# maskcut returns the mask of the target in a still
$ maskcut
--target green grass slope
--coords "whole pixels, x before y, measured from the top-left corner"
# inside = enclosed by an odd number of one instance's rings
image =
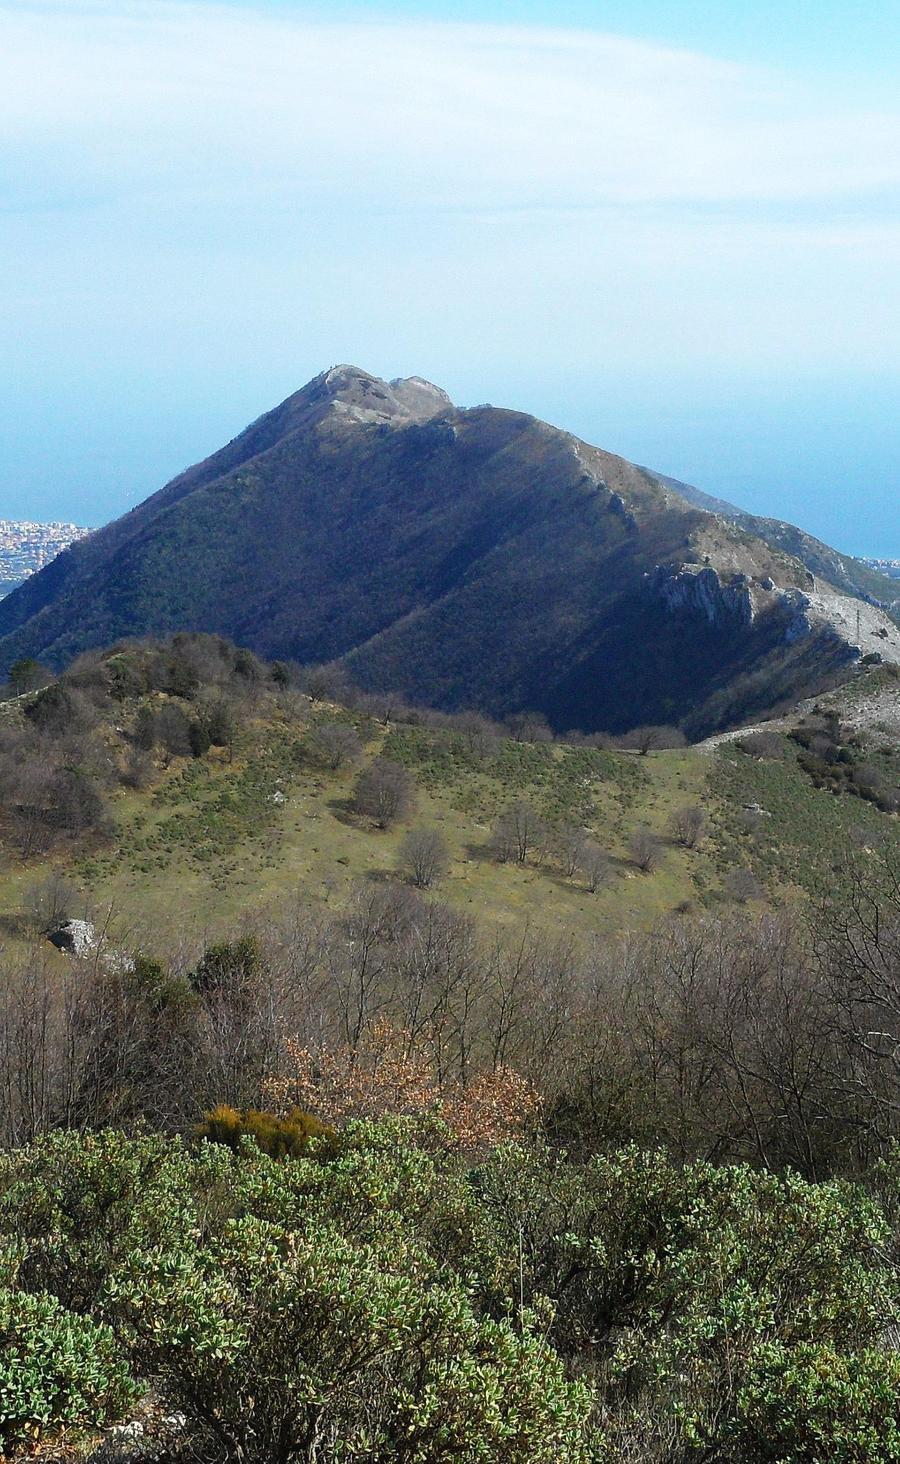
[[[782,737],[780,758],[754,759],[732,743],[712,751],[699,747],[647,754],[501,739],[485,750],[473,749],[459,732],[402,724],[384,726],[367,715],[292,698],[290,706],[249,720],[238,735],[232,760],[215,747],[202,757],[174,757],[142,792],[122,788],[110,798],[111,827],[103,838],[92,835],[37,859],[8,854],[0,880],[0,916],[14,937],[30,890],[56,870],[74,883],[97,918],[110,917],[123,938],[154,945],[180,931],[198,937],[231,930],[244,914],[297,900],[324,908],[343,905],[355,883],[403,879],[397,863],[406,829],[424,824],[442,831],[450,852],[450,869],[430,894],[476,917],[488,928],[517,931],[530,927],[576,937],[649,927],[684,906],[713,909],[738,898],[776,904],[812,896],[837,879],[848,849],[887,839],[900,845],[899,821],[862,799],[816,788],[798,760],[801,749]],[[362,767],[379,754],[405,766],[416,781],[416,809],[408,819],[384,831],[353,811],[352,794],[358,767],[327,771],[309,753],[316,729],[336,719],[354,724],[365,743]],[[497,862],[490,845],[496,816],[518,800],[527,800],[551,830],[568,824],[586,831],[608,853],[608,878],[593,894],[582,877],[565,875],[549,835],[525,864]],[[689,804],[704,808],[709,833],[695,850],[683,847],[672,834],[672,815]],[[651,828],[661,839],[660,866],[648,874],[637,868],[630,846],[636,828]],[[889,775],[900,785],[900,757],[884,752]],[[124,733],[106,729],[111,740],[124,737],[137,705],[129,707]],[[748,870],[759,884],[747,891]]]

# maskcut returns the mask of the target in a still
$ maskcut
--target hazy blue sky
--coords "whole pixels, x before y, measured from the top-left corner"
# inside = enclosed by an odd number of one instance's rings
[[[763,512],[792,519],[848,551],[900,555],[900,4],[825,0],[609,3],[479,0],[226,4],[181,0],[0,0],[0,517],[72,518],[97,524],[129,507],[329,364],[349,360],[384,376],[418,373],[440,382],[463,406],[487,400],[533,411],[595,442]]]

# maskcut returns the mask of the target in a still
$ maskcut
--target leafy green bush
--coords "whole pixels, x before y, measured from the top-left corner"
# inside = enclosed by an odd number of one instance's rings
[[[258,940],[252,936],[244,936],[232,941],[220,942],[207,948],[190,977],[191,984],[196,991],[207,994],[216,991],[238,992],[258,977],[263,968],[263,959]]]
[[[774,1343],[759,1351],[738,1401],[739,1415],[732,1430],[738,1458],[745,1464],[858,1464],[895,1464],[900,1458],[900,1357],[871,1350],[844,1356],[830,1348],[807,1344],[791,1349]]]
[[[547,1154],[514,1149],[496,1152],[477,1177],[500,1258],[521,1260],[521,1283],[526,1304],[546,1295],[556,1303],[548,1335],[561,1355],[601,1372],[610,1385],[608,1399],[635,1428],[640,1418],[653,1419],[682,1445],[716,1458],[741,1410],[740,1398],[762,1349],[774,1343],[789,1349],[822,1345],[842,1355],[875,1346],[898,1309],[897,1277],[886,1258],[890,1230],[879,1205],[856,1186],[818,1183],[702,1163],[680,1168],[664,1156],[632,1148],[576,1167]],[[519,1280],[513,1271],[504,1278],[508,1288]],[[651,1441],[643,1435],[640,1445],[651,1456]]]
[[[405,1460],[410,1464],[552,1461],[633,1464],[637,1460],[718,1461],[723,1464],[855,1464],[897,1461],[899,1363],[884,1339],[900,1310],[892,1237],[898,1191],[896,1165],[881,1166],[877,1194],[843,1182],[818,1183],[707,1163],[682,1164],[635,1147],[579,1164],[537,1145],[497,1147],[476,1166],[451,1148],[437,1120],[348,1124],[328,1164],[314,1151],[297,1155],[269,1115],[219,1110],[224,1141],[194,1145],[151,1136],[58,1133],[0,1159],[0,1285],[18,1286],[42,1307],[48,1296],[117,1341],[134,1377],[151,1381],[165,1404],[185,1412],[192,1443],[231,1461]],[[283,1157],[277,1161],[240,1137],[257,1131]]]
[[[0,1292],[0,1449],[5,1457],[18,1447],[33,1446],[46,1436],[67,1428],[103,1427],[119,1419],[141,1392],[128,1371],[110,1328],[66,1310],[53,1296],[3,1288]]]
[[[135,1253],[110,1285],[111,1304],[135,1365],[158,1379],[166,1397],[182,1409],[232,1459],[271,1464],[310,1458],[402,1458],[435,1464],[489,1459],[518,1464],[581,1458],[589,1400],[586,1388],[565,1380],[561,1361],[535,1337],[515,1334],[506,1324],[477,1320],[461,1282],[436,1283],[428,1262],[411,1246],[392,1239],[364,1246],[342,1236],[335,1226],[311,1219],[295,1233],[251,1216],[228,1222],[213,1242],[175,1255]]]
[[[129,1139],[114,1130],[81,1136],[59,1131],[44,1136],[29,1148],[0,1155],[0,1234],[14,1237],[21,1251],[18,1283],[30,1291],[49,1291],[76,1311],[95,1311],[102,1319],[104,1289],[108,1275],[131,1250],[177,1247],[197,1222],[197,1193],[212,1196],[227,1186],[232,1156],[221,1146],[206,1146],[193,1156],[181,1142],[152,1136]]]

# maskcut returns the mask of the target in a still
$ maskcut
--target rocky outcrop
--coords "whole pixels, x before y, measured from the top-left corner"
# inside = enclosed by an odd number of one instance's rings
[[[900,630],[892,618],[879,608],[859,599],[817,588],[814,592],[807,593],[798,590],[784,591],[780,598],[790,613],[784,640],[790,644],[810,635],[826,633],[846,646],[849,659],[864,657],[900,664]]]
[[[648,578],[650,591],[661,598],[670,610],[701,616],[711,625],[751,625],[762,610],[778,610],[783,622],[782,642],[789,646],[813,636],[833,644],[848,662],[862,657],[900,663],[900,627],[882,610],[855,597],[842,595],[826,586],[813,585],[808,591],[793,587],[778,587],[769,576],[751,580],[744,573],[725,575],[711,565],[685,567],[659,566]]]
[[[731,623],[750,625],[754,617],[754,606],[749,582],[745,575],[735,575],[726,583],[712,566],[696,568],[686,566],[676,572],[661,565],[650,578],[650,589],[662,598],[670,610],[690,612],[704,616],[710,624]]]
[[[96,948],[97,940],[95,928],[91,922],[80,919],[68,919],[61,922],[49,935],[50,941],[60,950],[70,955],[81,957],[89,954]]]
[[[800,590],[790,590],[783,593],[781,597],[782,605],[789,614],[783,638],[787,644],[791,644],[812,634],[813,628],[809,615],[811,604],[809,597]]]

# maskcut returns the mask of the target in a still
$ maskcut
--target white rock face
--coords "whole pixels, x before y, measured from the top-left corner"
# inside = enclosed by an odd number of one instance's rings
[[[684,609],[703,615],[712,625],[734,620],[749,625],[762,608],[778,603],[790,613],[784,636],[785,642],[790,644],[824,630],[840,640],[847,649],[848,660],[876,654],[885,662],[900,664],[900,627],[881,609],[866,602],[819,585],[806,589],[776,587],[770,577],[751,584],[743,573],[725,577],[713,565],[700,569],[685,565],[678,571],[660,566],[650,578],[650,584],[671,610]]]
[[[421,377],[413,376],[409,378],[392,380],[389,384],[397,401],[417,420],[425,420],[432,416],[453,410],[453,403],[450,397],[440,388]]]
[[[812,624],[827,624],[847,643],[858,648],[861,655],[879,654],[884,661],[900,664],[900,627],[882,610],[859,599],[819,590],[805,594],[808,604],[807,615]]]
[[[91,922],[79,919],[69,919],[62,922],[51,934],[49,938],[56,947],[68,954],[79,957],[89,954],[96,948],[97,941],[95,927]]]
[[[754,611],[748,582],[744,576],[738,576],[730,583],[723,583],[715,568],[707,567],[699,570],[688,568],[676,573],[660,574],[656,586],[670,609],[687,609],[702,614],[712,625],[728,620],[750,625]]]

